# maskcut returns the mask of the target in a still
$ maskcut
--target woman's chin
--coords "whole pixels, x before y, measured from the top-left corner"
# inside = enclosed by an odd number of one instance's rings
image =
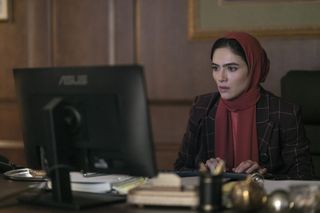
[[[234,97],[228,94],[223,93],[225,94],[220,94],[222,99],[226,100],[230,100],[234,99]]]

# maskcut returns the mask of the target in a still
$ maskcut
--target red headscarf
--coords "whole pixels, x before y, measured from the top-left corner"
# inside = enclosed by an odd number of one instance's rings
[[[260,89],[259,84],[265,80],[269,70],[269,61],[264,50],[256,39],[247,33],[237,32],[226,34],[225,38],[228,38],[237,40],[243,49],[245,53],[248,65],[248,69],[251,74],[251,80],[248,89],[238,97],[232,100],[225,100],[221,98],[219,102],[216,114],[215,127],[215,156],[224,159],[227,165],[227,169],[233,168],[239,165],[241,162],[246,160],[259,161],[258,146],[258,141],[256,127],[256,104],[260,97]],[[233,131],[235,127],[237,131]]]

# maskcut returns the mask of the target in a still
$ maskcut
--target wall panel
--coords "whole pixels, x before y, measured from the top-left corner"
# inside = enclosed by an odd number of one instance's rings
[[[15,94],[13,75],[12,70],[15,68],[33,66],[49,66],[47,31],[47,0],[29,0],[27,1],[13,1],[13,13],[11,19],[7,22],[1,22],[0,25],[0,77],[1,81],[0,88],[0,154],[7,156],[12,161],[18,164],[24,164],[25,160],[23,150],[21,124]]]
[[[141,1],[141,38],[141,51],[140,53],[141,63],[145,65],[150,99],[171,100],[190,100],[194,95],[210,91],[215,87],[212,84],[209,58],[210,42],[189,42],[187,35],[187,1],[183,0],[170,1],[170,0],[159,0],[155,1]]]
[[[53,62],[55,66],[91,65],[94,64],[106,64],[108,61],[108,18],[107,14],[108,8],[108,1],[98,0],[94,2],[85,0],[77,0],[77,2],[70,0],[54,0],[52,8],[52,22]]]
[[[172,169],[175,161],[177,157],[177,153],[180,146],[181,141],[186,128],[188,113],[189,115],[190,108],[187,104],[175,103],[174,102],[168,103],[161,103],[163,102],[153,103],[151,101],[150,109],[151,117],[151,121],[156,150],[157,163],[160,169]]]
[[[95,0],[94,2],[86,0],[77,0],[77,4],[72,0],[54,0],[52,10],[52,20],[53,58],[55,66],[93,65],[99,65],[110,64],[110,54],[115,54],[115,63],[119,64],[128,63],[133,63],[133,21],[132,17],[133,13],[133,1],[116,0],[118,1],[111,0],[107,1],[103,0]],[[109,12],[110,2],[114,2],[113,4],[115,9],[113,18],[115,26],[114,32],[110,32],[111,28]],[[110,45],[109,40],[112,33],[114,33],[114,50]]]

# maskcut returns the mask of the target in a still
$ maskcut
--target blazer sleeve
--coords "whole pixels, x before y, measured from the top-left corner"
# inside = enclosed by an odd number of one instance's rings
[[[180,149],[178,153],[178,157],[175,162],[174,167],[175,170],[181,170],[195,167],[194,162],[195,157],[198,149],[198,142],[197,138],[198,126],[198,119],[196,107],[198,100],[198,95],[193,102],[191,109],[189,113],[189,117],[186,130],[183,136],[182,143]]]
[[[193,102],[190,112],[186,130],[183,136],[182,143],[178,155],[177,159],[174,164],[174,169],[176,170],[193,169],[197,169],[199,165],[198,166],[199,161],[199,157],[201,150],[199,149],[203,149],[203,144],[201,144],[201,132],[203,128],[202,126],[203,120],[207,112],[209,103],[211,99],[212,95],[200,95],[202,96],[197,96]]]

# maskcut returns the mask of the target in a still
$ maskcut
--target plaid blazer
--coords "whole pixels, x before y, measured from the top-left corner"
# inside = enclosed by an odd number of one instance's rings
[[[302,119],[301,111],[299,106],[285,101],[284,100],[261,88],[261,97],[257,103],[256,112],[256,122],[259,151],[259,164],[263,167],[267,168],[268,172],[276,179],[309,179],[313,178],[313,170],[311,158],[309,151],[309,141],[306,137]],[[183,141],[174,166],[176,170],[187,169],[197,169],[200,162],[206,162],[207,159],[215,157],[214,153],[215,135],[215,116],[220,96],[217,92],[196,97],[192,106],[186,132],[183,137]]]

